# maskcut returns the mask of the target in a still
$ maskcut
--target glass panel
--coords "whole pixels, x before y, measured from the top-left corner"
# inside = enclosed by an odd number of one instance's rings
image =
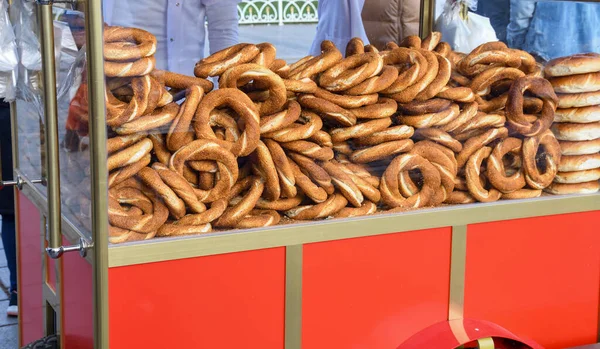
[[[487,1],[451,1],[433,4],[436,33],[419,39],[420,1],[387,2],[341,1],[143,1],[104,1],[107,90],[110,241],[116,243],[253,228],[304,221],[319,221],[389,212],[401,214],[414,208],[433,209],[444,206],[516,199],[530,199],[557,194],[590,194],[600,190],[600,117],[597,78],[600,56],[591,54],[572,60],[550,62],[544,73],[544,64],[557,57],[600,50],[596,13],[600,15],[600,6],[592,3],[512,1]]]
[[[57,6],[53,6],[58,110],[59,140],[60,144],[61,208],[64,217],[86,236],[90,238],[90,202],[89,151],[86,140],[87,122],[75,119],[73,116],[82,100],[79,86],[84,75],[84,16],[82,12]],[[19,169],[28,179],[38,179],[45,176],[44,114],[43,93],[39,36],[39,24],[37,19],[35,3],[18,1],[11,6],[11,16],[15,27],[21,57],[17,93],[17,114],[19,149]],[[36,184],[39,190],[46,196],[46,188],[41,184]]]

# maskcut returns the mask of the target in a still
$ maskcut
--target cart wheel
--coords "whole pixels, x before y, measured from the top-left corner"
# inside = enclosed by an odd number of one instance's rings
[[[59,338],[57,335],[50,335],[52,336],[45,337],[29,344],[23,347],[22,349],[60,349]]]

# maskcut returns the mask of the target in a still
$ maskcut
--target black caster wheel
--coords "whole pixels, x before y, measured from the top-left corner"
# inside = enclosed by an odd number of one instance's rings
[[[58,349],[60,348],[59,337],[58,335],[50,335],[52,336],[45,337],[29,344],[21,348],[22,349]]]

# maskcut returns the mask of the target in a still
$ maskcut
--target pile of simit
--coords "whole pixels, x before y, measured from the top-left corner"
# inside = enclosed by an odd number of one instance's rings
[[[289,221],[347,217],[441,205],[536,197],[553,182],[561,156],[557,140],[550,130],[558,100],[549,82],[541,77],[541,69],[530,55],[498,43],[485,44],[467,55],[453,52],[436,32],[423,40],[413,35],[381,52],[355,38],[348,45],[345,56],[329,41],[322,42],[320,56],[305,58],[291,65],[277,58],[273,44],[237,44],[197,62],[193,77],[153,69],[156,38],[140,29],[106,27],[107,121],[111,134],[108,144],[110,241],[115,243],[164,236],[196,234],[222,229],[263,227]],[[219,89],[214,89],[207,77],[218,77]]]

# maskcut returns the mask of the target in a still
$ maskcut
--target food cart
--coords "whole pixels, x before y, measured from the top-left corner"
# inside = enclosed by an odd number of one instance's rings
[[[109,244],[109,194],[107,138],[115,136],[107,125],[105,94],[102,0],[80,1],[83,18],[67,21],[62,2],[40,1],[22,6],[35,11],[30,29],[39,29],[40,66],[22,68],[23,90],[12,111],[18,233],[19,306],[20,345],[51,337],[63,348],[180,348],[396,348],[416,337],[433,338],[440,325],[453,335],[457,346],[489,336],[509,338],[549,349],[558,349],[599,342],[600,274],[600,194],[542,195],[536,198],[420,208],[416,210],[386,211],[360,217],[293,222],[252,229],[224,229],[186,236],[146,238]],[[74,30],[74,21],[85,19],[85,61],[75,45],[57,44],[63,38],[52,23],[59,16],[70,24],[60,28]],[[74,127],[68,117],[82,79],[87,86],[89,131],[81,137],[81,121]],[[435,1],[423,0],[421,14],[421,38],[432,33]],[[72,50],[65,67],[66,49]]]

